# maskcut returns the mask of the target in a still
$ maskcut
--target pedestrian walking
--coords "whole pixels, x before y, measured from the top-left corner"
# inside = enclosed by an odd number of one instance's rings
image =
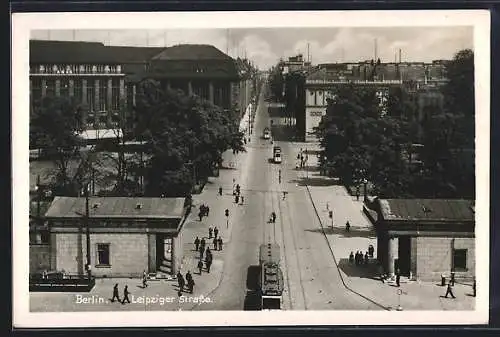
[[[369,259],[369,257],[368,252],[365,252],[364,259],[365,264],[368,265]]]
[[[206,244],[205,237],[204,239],[203,237],[200,243],[201,247],[201,249],[203,249],[204,251]]]
[[[448,294],[449,295],[454,299],[456,298],[454,294],[453,294],[451,282],[452,281],[448,282],[447,289],[445,296],[445,298],[448,298]]]
[[[124,304],[125,304],[125,301],[128,301],[126,302],[131,303],[129,297],[130,292],[128,290],[128,285],[125,285],[124,290],[124,295],[123,299],[121,303]]]
[[[116,298],[118,302],[122,302],[121,301],[119,296],[118,283],[116,283],[113,288],[113,296],[111,300],[111,302],[114,302],[115,298]]]
[[[349,221],[347,221],[345,226],[346,232],[350,232],[350,225]]]
[[[368,252],[369,256],[373,258],[374,256],[374,249],[373,245],[369,245],[368,250]]]
[[[208,228],[209,238],[209,239],[212,238],[213,233],[213,229],[214,228],[210,227]]]
[[[275,223],[276,218],[276,214],[274,211],[271,213],[272,223]]]
[[[219,192],[218,192],[221,197],[223,192],[223,191],[222,187],[219,187]]]
[[[245,204],[244,203],[244,198],[245,197],[241,196],[241,205]]]
[[[354,264],[354,253],[351,251],[349,255],[349,262],[350,264]]]
[[[203,216],[203,212],[200,210],[198,214],[199,220],[201,223]]]
[[[208,257],[212,257],[212,255],[211,251],[209,247],[208,246],[205,252],[205,255],[208,259]]]
[[[210,269],[212,264],[212,258],[211,256],[207,256],[205,261],[206,265],[207,272],[210,273]]]
[[[194,241],[195,249],[197,251],[199,250],[200,240],[198,236],[197,236]]]
[[[219,237],[218,240],[218,246],[219,250],[222,250],[223,246],[223,241],[222,237]]]
[[[396,283],[397,287],[400,287],[400,270],[401,269],[397,268],[396,273]]]
[[[235,197],[235,203],[238,204],[239,202],[239,197],[238,193]]]
[[[214,250],[217,250],[218,240],[217,238],[214,238],[213,241]]]
[[[205,252],[204,247],[200,246],[199,251],[200,255],[200,259],[203,259],[204,253]]]
[[[206,214],[207,218],[209,215],[210,207],[208,205],[205,207]]]
[[[177,274],[177,279],[179,288],[179,292],[182,292],[185,284],[185,282],[184,278],[180,272],[179,270]]]
[[[360,194],[360,190],[359,186],[356,186],[356,200],[359,201]]]
[[[193,293],[194,281],[192,276],[189,270],[186,274],[185,278],[187,282],[188,290],[191,294]]]
[[[283,200],[285,200],[287,192],[285,190],[283,193]]]
[[[450,278],[450,282],[453,287],[455,283],[455,272],[451,272]]]
[[[355,264],[356,266],[359,265],[359,252],[358,250],[355,254]]]
[[[214,230],[214,234],[215,238],[217,238],[219,231],[217,227],[215,227]]]
[[[143,272],[143,278],[142,282],[143,284],[143,288],[144,288],[148,287],[147,280],[147,274],[145,270]]]
[[[199,271],[199,275],[203,274],[202,273],[203,263],[201,257],[200,260],[198,262],[197,266]]]

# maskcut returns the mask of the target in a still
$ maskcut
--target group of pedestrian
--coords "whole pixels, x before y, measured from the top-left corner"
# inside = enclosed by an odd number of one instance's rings
[[[210,209],[208,205],[202,204],[201,206],[200,204],[199,210],[198,217],[199,215],[199,219],[201,222],[204,216],[209,216],[209,213]]]
[[[222,238],[220,237],[214,237],[213,241],[214,249],[215,250],[222,250],[223,242]]]
[[[208,229],[209,239],[213,238],[212,237],[213,235],[216,239],[218,236],[219,232],[218,228],[214,226],[214,228],[210,227]]]
[[[181,296],[185,286],[187,281],[187,288],[188,292],[192,294],[193,292],[195,283],[190,271],[186,272],[185,279],[179,270],[177,276],[178,285],[179,289],[178,295]]]
[[[369,255],[368,251],[364,254],[363,255],[362,251],[358,251],[354,254],[355,253],[351,251],[349,256],[349,260],[350,264],[355,264],[356,266],[363,265],[367,265],[369,262]]]
[[[241,204],[245,203],[244,202],[244,196],[241,195],[241,188],[239,184],[234,185],[233,183],[233,195],[235,199],[235,203],[238,205],[241,199]]]
[[[115,298],[119,303],[125,304],[125,302],[130,303],[129,295],[130,293],[128,289],[128,285],[125,285],[123,292],[123,298],[124,299],[120,300],[118,287],[118,283],[116,283],[113,288],[113,298],[112,296],[111,302],[115,302]]]
[[[301,148],[299,153],[297,155],[297,159],[298,163],[296,167],[297,168],[304,168],[306,163],[307,163],[308,159],[308,155],[306,153],[304,156],[304,152],[302,148]]]

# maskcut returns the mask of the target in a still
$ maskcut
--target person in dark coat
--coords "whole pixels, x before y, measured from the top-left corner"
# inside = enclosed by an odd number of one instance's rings
[[[351,250],[349,257],[349,262],[350,264],[354,264],[354,254]]]
[[[222,187],[219,187],[219,195],[222,196],[222,191],[223,191]]]
[[[201,247],[199,248],[202,248],[204,251],[206,244],[205,238],[202,238],[201,242],[200,243]]]
[[[114,302],[115,298],[116,298],[118,302],[122,302],[121,301],[119,296],[118,283],[116,283],[113,288],[113,296],[111,300],[111,302]]]
[[[128,290],[128,285],[125,285],[124,292],[124,296],[122,301],[122,305],[123,303],[124,305],[126,300],[128,303],[131,303],[129,299],[129,296],[130,292]]]
[[[351,228],[349,221],[347,221],[345,226],[346,232],[350,232],[350,226]]]
[[[472,287],[473,289],[473,297],[476,297],[476,279],[474,278]]]
[[[397,287],[400,287],[400,272],[399,267],[396,271],[396,283]]]
[[[218,240],[219,239],[215,238],[213,240],[214,250],[217,250]]]
[[[445,293],[445,298],[448,298],[448,294],[449,295],[454,299],[456,298],[454,294],[453,294],[451,281],[449,282],[448,282],[446,294]]]
[[[211,257],[212,255],[211,251],[209,247],[208,246],[205,252],[205,256],[207,257]]]
[[[193,293],[194,281],[192,276],[189,270],[186,274],[185,278],[187,282],[188,289],[191,294]]]
[[[369,245],[368,250],[369,256],[372,257],[374,256],[374,249],[373,245]]]
[[[197,236],[194,241],[195,246],[195,250],[197,251],[199,250],[200,240],[198,236]]]
[[[206,264],[207,272],[210,273],[210,270],[212,262],[212,257],[211,255],[207,255],[205,262]]]
[[[210,227],[208,228],[209,238],[209,239],[212,238],[213,233],[213,229],[214,228]]]
[[[218,249],[221,250],[222,250],[223,246],[223,241],[221,237],[219,237],[218,240]]]
[[[144,270],[143,274],[143,278],[142,282],[143,284],[143,288],[144,288],[148,287],[147,280],[147,274],[145,270]]]
[[[203,274],[202,273],[203,264],[202,259],[200,259],[197,266],[199,271],[199,275]]]
[[[185,282],[184,278],[180,272],[179,270],[177,274],[177,278],[179,289],[179,291],[182,292],[185,284]]]
[[[198,216],[199,216],[199,221],[201,222],[203,218],[203,213],[200,209]]]
[[[200,246],[199,251],[200,255],[200,259],[203,259],[204,253],[205,251],[203,246]]]
[[[356,266],[359,265],[359,252],[358,250],[355,254],[355,264]]]
[[[217,238],[219,231],[217,227],[215,227],[214,230],[214,234],[215,238]]]
[[[367,266],[369,262],[369,257],[368,252],[365,252],[364,258],[364,262]]]

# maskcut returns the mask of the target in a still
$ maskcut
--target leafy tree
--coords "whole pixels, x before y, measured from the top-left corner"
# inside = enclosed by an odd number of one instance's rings
[[[146,163],[145,172],[147,179],[146,194],[171,196],[184,195],[198,182],[206,180],[216,166],[220,164],[223,152],[231,148],[235,151],[244,151],[242,135],[238,130],[239,124],[239,116],[232,111],[226,111],[214,105],[195,96],[187,96],[180,92],[162,89],[159,83],[152,80],[146,80],[140,84],[137,96],[137,103],[136,112],[139,117],[135,133],[146,142],[146,152],[151,155],[151,160]]]
[[[81,119],[83,107],[78,105],[71,97],[65,97],[49,96],[33,103],[30,113],[30,146],[43,149],[44,153],[55,162],[58,168],[57,177],[57,184],[62,190],[59,192],[64,192],[64,190],[70,183],[68,175],[68,164],[71,159],[78,155],[81,140],[77,134],[83,130]]]
[[[285,82],[285,79],[282,70],[282,66],[281,61],[278,65],[272,68],[269,77],[269,86],[271,93],[275,100],[280,101],[282,101],[284,97],[283,96],[283,90]]]

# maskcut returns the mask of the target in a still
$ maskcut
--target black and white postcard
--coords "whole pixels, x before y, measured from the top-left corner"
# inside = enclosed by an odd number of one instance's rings
[[[13,15],[12,56],[13,110],[13,225],[14,325],[18,327],[184,326],[392,324],[486,324],[489,305],[489,187],[490,17],[488,11],[352,11],[342,12],[48,13]]]

